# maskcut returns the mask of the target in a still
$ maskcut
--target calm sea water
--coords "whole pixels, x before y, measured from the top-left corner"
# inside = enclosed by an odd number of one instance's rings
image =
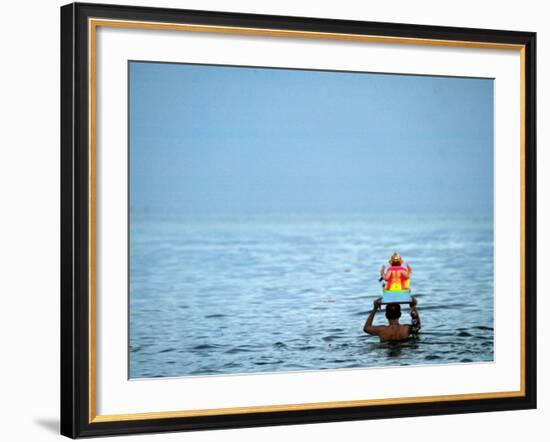
[[[464,363],[493,360],[493,238],[492,219],[436,216],[389,219],[364,216],[300,216],[186,217],[165,219],[132,215],[130,235],[130,378],[293,371],[427,364]],[[396,249],[413,268],[411,287],[416,297],[423,327],[418,338],[398,343],[383,343],[361,331],[374,301],[380,294],[379,269]],[[386,323],[383,312],[377,314],[375,324]],[[409,323],[408,309],[403,312],[402,322]]]

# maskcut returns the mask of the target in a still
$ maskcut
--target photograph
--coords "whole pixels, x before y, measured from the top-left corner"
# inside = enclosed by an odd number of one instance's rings
[[[344,370],[444,364],[486,364],[494,362],[494,78],[405,74],[128,60],[128,379]]]
[[[297,14],[166,7],[75,3],[60,7],[60,298],[60,433],[71,438],[114,435],[297,425],[534,409],[537,405],[537,291],[536,32],[528,26],[515,29],[504,21],[488,27],[481,21],[465,26],[444,19],[392,21],[384,17]]]

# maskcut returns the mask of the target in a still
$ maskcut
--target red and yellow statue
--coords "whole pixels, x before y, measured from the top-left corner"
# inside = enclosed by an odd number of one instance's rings
[[[391,257],[389,261],[390,266],[386,272],[386,266],[382,266],[380,273],[380,277],[385,281],[384,288],[385,291],[398,292],[410,292],[410,276],[412,272],[410,265],[403,266],[403,260],[397,251]]]

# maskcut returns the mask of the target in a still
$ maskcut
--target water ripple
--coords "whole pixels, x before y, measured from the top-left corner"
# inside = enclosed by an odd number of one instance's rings
[[[132,219],[130,238],[130,354],[130,378],[311,370],[488,361],[494,360],[492,220],[439,217],[382,221],[379,217],[327,216],[318,218],[297,216],[190,219]],[[379,296],[378,270],[394,249],[398,249],[413,268],[413,292],[417,296],[423,328],[418,338],[396,343],[380,343],[378,338],[365,335],[362,330],[375,298]],[[386,323],[381,311],[376,316],[375,325]],[[408,308],[403,308],[402,322],[409,322]]]

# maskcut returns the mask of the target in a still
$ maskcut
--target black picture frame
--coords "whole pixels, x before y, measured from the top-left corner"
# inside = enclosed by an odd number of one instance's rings
[[[61,289],[61,434],[72,438],[123,434],[229,428],[433,415],[536,408],[536,92],[536,33],[524,32],[340,20],[126,6],[74,3],[61,7]],[[89,289],[90,275],[89,210],[90,188],[88,179],[90,160],[88,149],[89,131],[89,44],[88,18],[110,19],[167,23],[179,23],[263,29],[274,29],[326,33],[384,36],[392,37],[522,45],[524,53],[524,241],[524,361],[524,396],[502,397],[384,405],[262,412],[208,416],[152,418],[103,422],[90,421],[90,320]]]

